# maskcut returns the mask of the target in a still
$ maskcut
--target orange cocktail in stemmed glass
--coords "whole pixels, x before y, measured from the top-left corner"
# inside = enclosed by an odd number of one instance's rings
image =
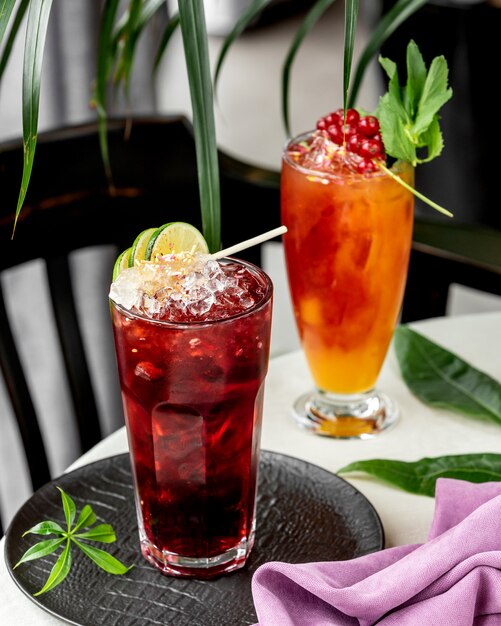
[[[319,129],[294,138],[286,145],[282,160],[281,199],[282,221],[289,229],[284,241],[286,265],[296,324],[315,388],[297,399],[292,413],[301,425],[319,434],[343,438],[367,438],[390,426],[397,418],[398,410],[393,400],[375,388],[400,312],[406,280],[412,238],[414,195],[382,169],[348,149],[346,141],[340,146],[335,145],[320,123]],[[413,186],[414,170],[408,163],[396,162],[391,170],[408,185]]]

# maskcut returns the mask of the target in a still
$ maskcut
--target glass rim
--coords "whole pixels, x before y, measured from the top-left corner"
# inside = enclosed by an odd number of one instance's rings
[[[301,141],[311,137],[316,132],[315,128],[299,134],[286,140],[283,147],[282,154],[282,160],[292,167],[306,175],[309,175],[317,178],[321,178],[333,180],[356,180],[354,181],[373,179],[391,178],[387,173],[382,170],[378,170],[375,172],[361,174],[353,172],[348,175],[340,175],[334,172],[311,169],[298,164],[291,159],[288,154],[290,146]],[[394,173],[400,173],[404,167],[412,167],[411,163],[401,160],[397,160],[389,169]]]
[[[240,312],[224,318],[213,320],[196,320],[179,322],[168,320],[153,319],[141,313],[132,311],[117,303],[109,297],[109,300],[113,307],[123,316],[158,326],[177,329],[210,326],[233,322],[233,321],[257,312],[266,306],[271,299],[274,290],[272,281],[270,277],[262,268],[251,262],[235,257],[228,256],[218,260],[218,262],[232,263],[236,263],[245,267],[255,275],[257,274],[266,288],[266,290],[261,299],[246,310]]]

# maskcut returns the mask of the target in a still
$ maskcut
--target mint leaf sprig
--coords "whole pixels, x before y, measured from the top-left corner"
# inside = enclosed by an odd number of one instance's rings
[[[395,158],[410,162],[413,166],[430,161],[440,155],[443,147],[443,140],[439,123],[438,111],[452,96],[452,90],[448,85],[448,67],[444,56],[439,56],[434,58],[428,70],[416,43],[412,39],[407,46],[407,82],[404,87],[400,86],[396,63],[387,58],[380,57],[379,62],[390,78],[388,92],[381,97],[377,109],[377,113],[387,154]],[[426,151],[424,156],[418,156],[418,150],[420,154]]]
[[[55,535],[56,539],[46,539],[35,544],[29,548],[15,565],[14,569],[22,564],[54,553],[59,547],[64,545],[63,549],[55,563],[44,586],[33,595],[38,596],[53,589],[65,579],[71,569],[72,561],[71,546],[75,545],[97,565],[106,572],[116,575],[122,575],[130,571],[133,565],[127,567],[110,554],[87,543],[89,541],[105,543],[112,543],[116,541],[116,536],[111,524],[100,524],[93,526],[97,519],[96,515],[90,505],[86,504],[81,510],[75,525],[73,525],[76,515],[76,506],[72,498],[58,486],[61,496],[66,524],[66,530],[56,521],[42,521],[23,533],[24,538],[27,534],[44,535]]]
[[[431,161],[442,153],[443,139],[440,127],[438,112],[452,96],[452,90],[448,85],[448,66],[444,56],[434,57],[428,69],[416,43],[412,39],[406,49],[407,81],[404,87],[400,85],[396,63],[388,58],[379,57],[379,61],[389,78],[388,92],[381,97],[375,114],[379,121],[386,153],[393,158],[409,162],[414,166]],[[437,210],[451,217],[450,212],[411,188],[415,195]],[[385,173],[393,174],[383,166]],[[405,183],[397,176],[399,182]]]

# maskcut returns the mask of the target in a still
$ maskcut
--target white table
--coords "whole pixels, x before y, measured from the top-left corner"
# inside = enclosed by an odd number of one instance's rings
[[[372,439],[363,441],[344,440],[340,441],[317,436],[298,428],[290,416],[290,408],[295,397],[311,386],[311,380],[302,352],[298,351],[272,359],[266,383],[265,403],[262,448],[298,457],[334,472],[349,462],[372,458],[393,458],[401,460],[416,460],[422,457],[474,452],[501,452],[501,431],[499,425],[473,420],[455,413],[429,408],[412,396],[401,379],[394,353],[390,351],[379,380],[379,386],[397,401],[401,410],[401,417],[395,426]],[[440,318],[412,324],[414,329],[459,355],[473,365],[501,381],[501,312],[465,316]],[[345,477],[370,500],[380,516],[384,528],[387,547],[425,541],[433,512],[434,502],[432,498],[412,495],[367,477]],[[0,564],[0,625],[22,625],[53,626],[64,623],[40,610],[18,589],[10,577],[2,557]],[[128,449],[123,428],[101,442],[72,465],[69,470],[101,458],[124,452]],[[3,539],[0,548],[3,555]]]

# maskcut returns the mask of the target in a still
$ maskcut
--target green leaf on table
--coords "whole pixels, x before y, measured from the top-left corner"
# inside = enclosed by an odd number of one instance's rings
[[[107,552],[88,545],[73,538],[73,542],[97,565],[102,569],[111,574],[118,575],[123,575],[132,569],[133,565],[128,567],[124,565],[118,560]]]
[[[37,543],[28,549],[15,565],[13,569],[17,568],[21,564],[36,559],[46,556],[56,551],[59,546],[65,541],[67,541],[67,537],[61,537],[63,538],[45,540]]]
[[[97,518],[93,510],[87,503],[82,509],[77,520],[77,522],[73,530],[73,532],[82,528],[85,528],[95,523]]]
[[[394,340],[395,351],[403,379],[413,394],[426,404],[437,407],[459,412],[472,417],[489,420],[501,425],[501,384],[490,376],[474,367],[455,354],[436,344],[405,325],[396,327]]]
[[[110,524],[101,524],[81,533],[73,533],[71,537],[76,537],[84,539],[89,540],[106,543],[112,543],[116,541],[116,536],[114,531]]]
[[[435,483],[438,478],[452,478],[477,483],[501,480],[501,454],[487,453],[453,455],[430,458],[426,457],[414,462],[409,462],[387,459],[373,459],[354,462],[347,465],[338,470],[339,474],[357,473],[359,472],[368,474],[410,493],[434,497],[435,491]]]
[[[69,572],[71,567],[72,561],[70,541],[67,541],[65,548],[56,561],[45,584],[42,589],[33,595],[38,596],[51,590],[61,583],[65,579]]]
[[[51,572],[43,588],[35,594],[36,596],[51,590],[62,582],[69,572],[72,564],[71,549],[72,542],[102,569],[112,574],[119,575],[127,573],[133,566],[126,566],[117,559],[102,550],[89,546],[86,542],[91,541],[106,543],[112,543],[116,541],[116,535],[111,525],[104,523],[88,528],[96,522],[97,517],[90,505],[84,504],[75,524],[72,528],[76,515],[76,506],[73,500],[64,490],[57,486],[62,498],[63,509],[67,524],[67,530],[64,530],[58,522],[48,520],[40,522],[25,532],[23,538],[28,534],[37,534],[42,535],[55,534],[60,536],[55,539],[50,539],[39,542],[30,547],[16,564],[15,568],[24,563],[52,554],[66,541],[66,544],[53,567]]]
[[[23,533],[23,537],[28,534],[50,535],[51,534],[64,534],[65,532],[58,522],[47,520],[49,521],[42,521]]]
[[[60,492],[63,505],[63,508],[68,528],[67,527],[68,532],[69,532],[75,518],[76,512],[76,506],[72,498],[65,492],[60,487],[56,487]]]

